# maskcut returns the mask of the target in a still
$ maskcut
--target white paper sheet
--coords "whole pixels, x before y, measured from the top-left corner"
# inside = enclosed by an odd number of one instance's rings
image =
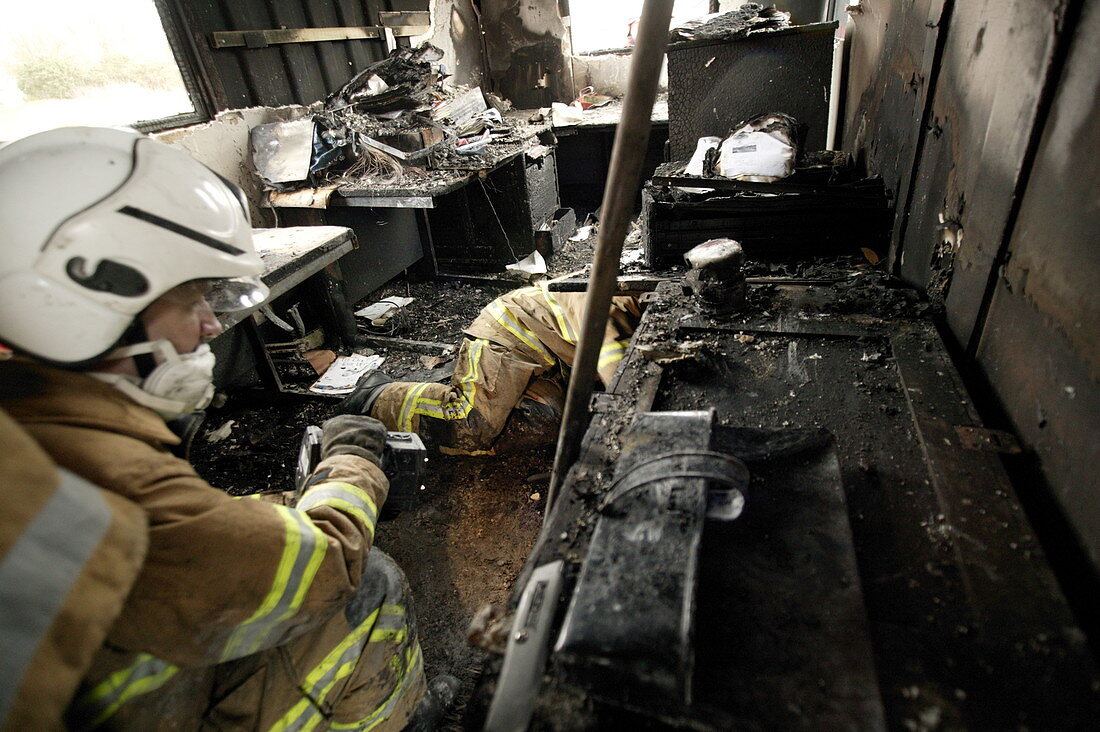
[[[320,394],[340,395],[352,393],[359,378],[366,373],[378,369],[386,359],[380,355],[365,356],[360,354],[353,354],[337,358],[321,378],[310,387],[310,391]]]

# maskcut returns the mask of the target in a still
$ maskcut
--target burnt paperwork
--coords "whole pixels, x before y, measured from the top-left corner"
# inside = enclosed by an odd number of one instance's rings
[[[480,88],[447,85],[441,50],[426,43],[415,49],[398,48],[388,57],[365,68],[329,97],[311,107],[303,118],[256,127],[252,134],[253,159],[257,172],[269,190],[279,194],[310,190],[329,191],[338,187],[399,185],[405,180],[428,185],[439,174],[448,182],[461,179],[463,172],[491,168],[501,160],[522,152],[532,141],[533,135],[514,121],[505,120],[497,107],[490,105]],[[278,195],[271,201],[280,206]]]

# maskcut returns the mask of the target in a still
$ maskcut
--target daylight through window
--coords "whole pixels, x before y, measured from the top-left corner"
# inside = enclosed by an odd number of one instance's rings
[[[33,3],[7,3],[0,31],[0,142],[10,141],[41,130],[70,125],[127,125],[194,112],[194,107],[185,86],[152,0],[41,0]]]

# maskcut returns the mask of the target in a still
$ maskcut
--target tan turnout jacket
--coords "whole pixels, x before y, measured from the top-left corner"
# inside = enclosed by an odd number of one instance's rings
[[[135,504],[59,470],[37,444],[4,411],[0,410],[0,483],[5,506],[0,514],[0,703],[0,728],[14,730],[61,729],[63,712],[112,625],[142,565],[146,547],[146,523],[144,514]]]
[[[425,686],[414,627],[405,627],[404,577],[394,569],[386,587],[360,588],[378,514],[387,494],[387,482],[379,467],[357,456],[334,456],[317,467],[324,479],[314,484],[295,508],[231,497],[203,481],[188,463],[173,456],[167,447],[179,442],[159,417],[110,386],[88,376],[15,360],[0,364],[0,405],[32,436],[56,464],[140,508],[148,522],[146,558],[130,594],[89,669],[69,715],[78,725],[110,721],[113,726],[140,726],[154,721],[139,714],[126,717],[135,700],[158,689],[177,688],[172,724],[193,728],[220,701],[233,695],[218,685],[229,677],[239,698],[230,698],[234,725],[271,726],[293,712],[301,719],[320,713],[335,727],[383,710],[371,720],[399,728]],[[280,665],[263,653],[281,646],[298,649],[288,665],[304,675],[313,701],[300,708],[302,679],[271,680]],[[381,607],[344,611],[360,589]],[[340,706],[339,695],[357,686],[355,704]],[[370,656],[376,669],[355,668],[347,661]],[[89,587],[83,601],[96,602],[97,590]],[[309,642],[285,645],[309,632]],[[244,683],[249,674],[260,674],[261,680]],[[170,713],[152,704],[150,714]]]

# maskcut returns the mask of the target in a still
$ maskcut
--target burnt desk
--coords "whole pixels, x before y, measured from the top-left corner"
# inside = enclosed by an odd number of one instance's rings
[[[271,291],[267,302],[274,301],[308,278],[333,264],[355,247],[355,237],[349,228],[333,226],[300,226],[272,229],[253,229],[253,242],[265,266],[261,278]],[[248,309],[219,316],[222,327],[227,330],[259,310],[262,304]]]
[[[558,210],[557,164],[553,148],[539,141],[550,130],[548,125],[514,124],[512,135],[471,156],[451,152],[430,158],[430,169],[410,169],[398,181],[383,184],[365,178],[340,187],[330,201],[327,221],[352,226],[358,232],[366,223],[384,216],[389,222],[414,219],[419,249],[410,250],[391,235],[388,256],[398,252],[402,260],[409,263],[423,255],[420,272],[431,277],[440,271],[475,272],[501,271],[504,265],[525,257],[535,248],[535,234]],[[374,268],[391,277],[401,271],[390,263],[388,267]]]
[[[407,164],[402,176],[394,181],[365,176],[343,183],[334,189],[271,195],[271,202],[290,223],[329,223],[353,228],[359,242],[359,250],[342,262],[347,279],[349,299],[358,301],[406,269],[424,276],[434,276],[440,268],[461,271],[499,271],[506,264],[528,255],[534,247],[534,234],[558,208],[556,166],[552,147],[539,143],[549,125],[515,125],[510,136],[494,142],[477,155],[459,155],[451,151],[431,155],[428,160]]]
[[[248,383],[252,374],[258,374],[264,386],[284,390],[264,343],[260,327],[266,320],[260,309],[269,306],[281,312],[279,300],[310,280],[318,295],[310,299],[316,301],[316,316],[324,330],[342,346],[351,346],[356,336],[355,322],[345,296],[339,260],[353,250],[356,244],[354,233],[349,228],[333,226],[296,226],[283,228],[253,230],[254,243],[264,265],[262,280],[270,289],[270,296],[264,303],[241,311],[220,315],[219,320],[225,332],[211,344],[219,358],[214,381],[220,387]]]

